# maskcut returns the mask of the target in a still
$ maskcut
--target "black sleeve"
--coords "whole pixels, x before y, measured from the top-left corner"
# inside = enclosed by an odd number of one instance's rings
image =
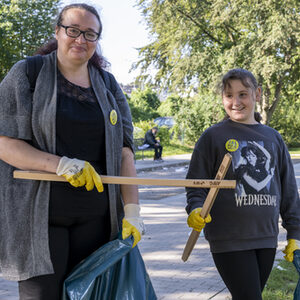
[[[209,163],[209,159],[203,155],[199,149],[201,142],[200,139],[194,149],[191,159],[188,171],[186,178],[189,179],[205,179],[212,178],[212,174],[211,167]],[[205,188],[192,188],[188,187],[186,190],[187,203],[186,210],[188,214],[195,208],[202,207],[205,200],[207,196],[209,189]]]
[[[284,146],[282,161],[282,166],[280,174],[281,180],[281,188],[282,186],[281,197],[280,212],[282,219],[282,225],[287,231],[287,239],[295,239],[300,240],[300,202],[298,190],[296,181],[295,176],[293,164],[290,157],[289,153],[285,145]],[[283,144],[285,143],[282,141]]]

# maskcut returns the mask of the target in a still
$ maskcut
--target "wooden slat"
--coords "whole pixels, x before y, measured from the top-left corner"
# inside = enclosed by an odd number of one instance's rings
[[[212,187],[209,191],[209,192],[203,205],[200,215],[202,218],[206,218],[210,212],[219,190],[219,187]],[[185,263],[189,257],[197,241],[200,234],[200,232],[193,230],[190,235],[187,242],[182,255],[182,259]],[[232,157],[228,152],[224,157],[219,168],[215,178],[217,180],[222,180],[225,176],[230,165],[232,158]]]
[[[103,183],[108,184],[138,185],[144,185],[167,186],[190,187],[209,188],[216,187],[220,188],[233,189],[236,185],[236,181],[232,180],[216,180],[194,179],[172,179],[150,178],[131,177],[113,176],[107,176],[101,175],[101,179]],[[59,181],[66,182],[66,180],[63,176],[59,176],[53,173],[40,172],[36,171],[29,171],[15,170],[13,176],[17,179],[39,180],[50,181]]]

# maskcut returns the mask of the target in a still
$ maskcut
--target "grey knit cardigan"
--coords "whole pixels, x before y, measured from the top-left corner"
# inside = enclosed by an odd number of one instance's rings
[[[13,179],[13,167],[0,160],[0,272],[4,278],[17,281],[27,279],[31,277],[54,273],[49,253],[48,238],[48,211],[50,183],[30,180]],[[30,92],[29,83],[26,74],[26,62],[22,60],[14,65],[0,85],[0,135],[25,140],[37,148],[50,153],[55,153],[56,145],[57,65],[56,50],[50,54],[43,57],[44,63],[36,82],[36,86],[33,98]],[[107,175],[120,175],[121,159],[121,154],[123,143],[133,148],[133,130],[130,110],[125,97],[117,83],[117,89],[113,96],[106,88],[101,76],[96,68],[89,66],[89,72],[92,86],[104,116],[107,170]],[[119,185],[108,185],[109,194],[111,229],[111,239],[115,238],[121,227],[121,220],[123,216],[123,207]],[[110,113],[113,109],[117,112],[118,119],[114,126],[110,121]]]

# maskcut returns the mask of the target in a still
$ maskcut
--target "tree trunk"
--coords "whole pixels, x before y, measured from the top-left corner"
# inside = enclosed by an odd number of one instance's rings
[[[262,123],[267,125],[269,124],[273,114],[280,100],[280,94],[282,85],[280,81],[276,86],[274,96],[271,95],[271,92],[269,87],[266,88],[262,95],[261,101],[257,104],[257,111],[261,114],[262,118]],[[272,101],[269,99],[273,98],[273,100]]]

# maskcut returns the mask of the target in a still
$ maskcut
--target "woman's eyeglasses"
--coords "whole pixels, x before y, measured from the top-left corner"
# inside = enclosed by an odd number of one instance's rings
[[[69,26],[65,26],[61,24],[58,24],[58,26],[62,27],[65,29],[66,35],[72,38],[78,38],[82,33],[86,41],[94,42],[98,39],[100,34],[90,30],[86,31],[82,31],[75,27]]]

